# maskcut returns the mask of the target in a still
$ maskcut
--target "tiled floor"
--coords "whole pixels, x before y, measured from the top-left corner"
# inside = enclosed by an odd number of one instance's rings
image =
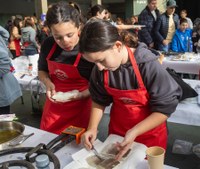
[[[200,158],[193,154],[187,155],[173,154],[172,151],[172,147],[175,139],[179,139],[189,141],[193,143],[194,145],[199,144],[200,144],[200,127],[193,126],[183,125],[172,123],[168,123],[168,129],[169,133],[168,140],[168,144],[166,153],[165,164],[173,166],[182,169],[200,169]],[[21,104],[21,99],[19,99],[14,102],[11,107],[12,112],[16,114],[19,119],[17,120],[27,125],[29,125],[38,128],[40,123],[41,113],[37,113],[32,111],[31,97],[29,92],[24,92],[23,99],[24,97],[24,104]],[[109,115],[104,115],[104,116],[100,124],[99,129],[98,138],[103,141],[104,141],[107,135],[107,125],[109,121]],[[42,98],[40,103],[43,104],[45,96],[41,96]]]

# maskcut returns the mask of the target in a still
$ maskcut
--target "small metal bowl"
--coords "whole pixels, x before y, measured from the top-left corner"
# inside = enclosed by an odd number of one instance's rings
[[[0,150],[2,150],[8,148],[9,148],[10,140],[11,142],[14,138],[15,139],[21,135],[23,135],[24,129],[25,131],[25,127],[22,123],[13,121],[0,121],[0,133],[4,133],[5,134],[0,134]],[[15,133],[15,134],[5,139],[6,140],[4,143],[4,138],[3,138],[6,134],[6,132],[8,132],[8,136],[11,132]]]

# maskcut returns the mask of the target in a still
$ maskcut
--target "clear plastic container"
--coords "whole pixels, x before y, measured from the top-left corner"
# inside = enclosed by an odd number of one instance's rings
[[[192,150],[194,154],[196,154],[200,159],[200,144],[198,144],[192,147],[194,148]]]
[[[32,63],[29,63],[28,68],[28,73],[31,77],[32,73],[33,67]]]
[[[194,143],[183,140],[176,139],[173,145],[172,152],[173,153],[178,154],[182,154],[187,155],[192,154],[192,150],[193,144]]]

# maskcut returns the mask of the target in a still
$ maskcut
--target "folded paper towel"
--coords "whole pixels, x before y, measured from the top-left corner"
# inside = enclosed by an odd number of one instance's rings
[[[77,90],[71,90],[73,91],[63,92],[58,92],[52,96],[52,99],[56,100],[54,101],[62,102],[66,102],[70,100],[72,98],[78,95],[79,91]]]
[[[1,115],[0,116],[0,121],[12,121],[18,118],[16,116],[15,114],[3,114]]]

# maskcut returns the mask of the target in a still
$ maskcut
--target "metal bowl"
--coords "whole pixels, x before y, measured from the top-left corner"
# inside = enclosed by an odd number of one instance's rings
[[[2,150],[8,148],[10,141],[11,141],[16,138],[23,134],[25,127],[22,123],[13,121],[0,121],[0,150]]]

